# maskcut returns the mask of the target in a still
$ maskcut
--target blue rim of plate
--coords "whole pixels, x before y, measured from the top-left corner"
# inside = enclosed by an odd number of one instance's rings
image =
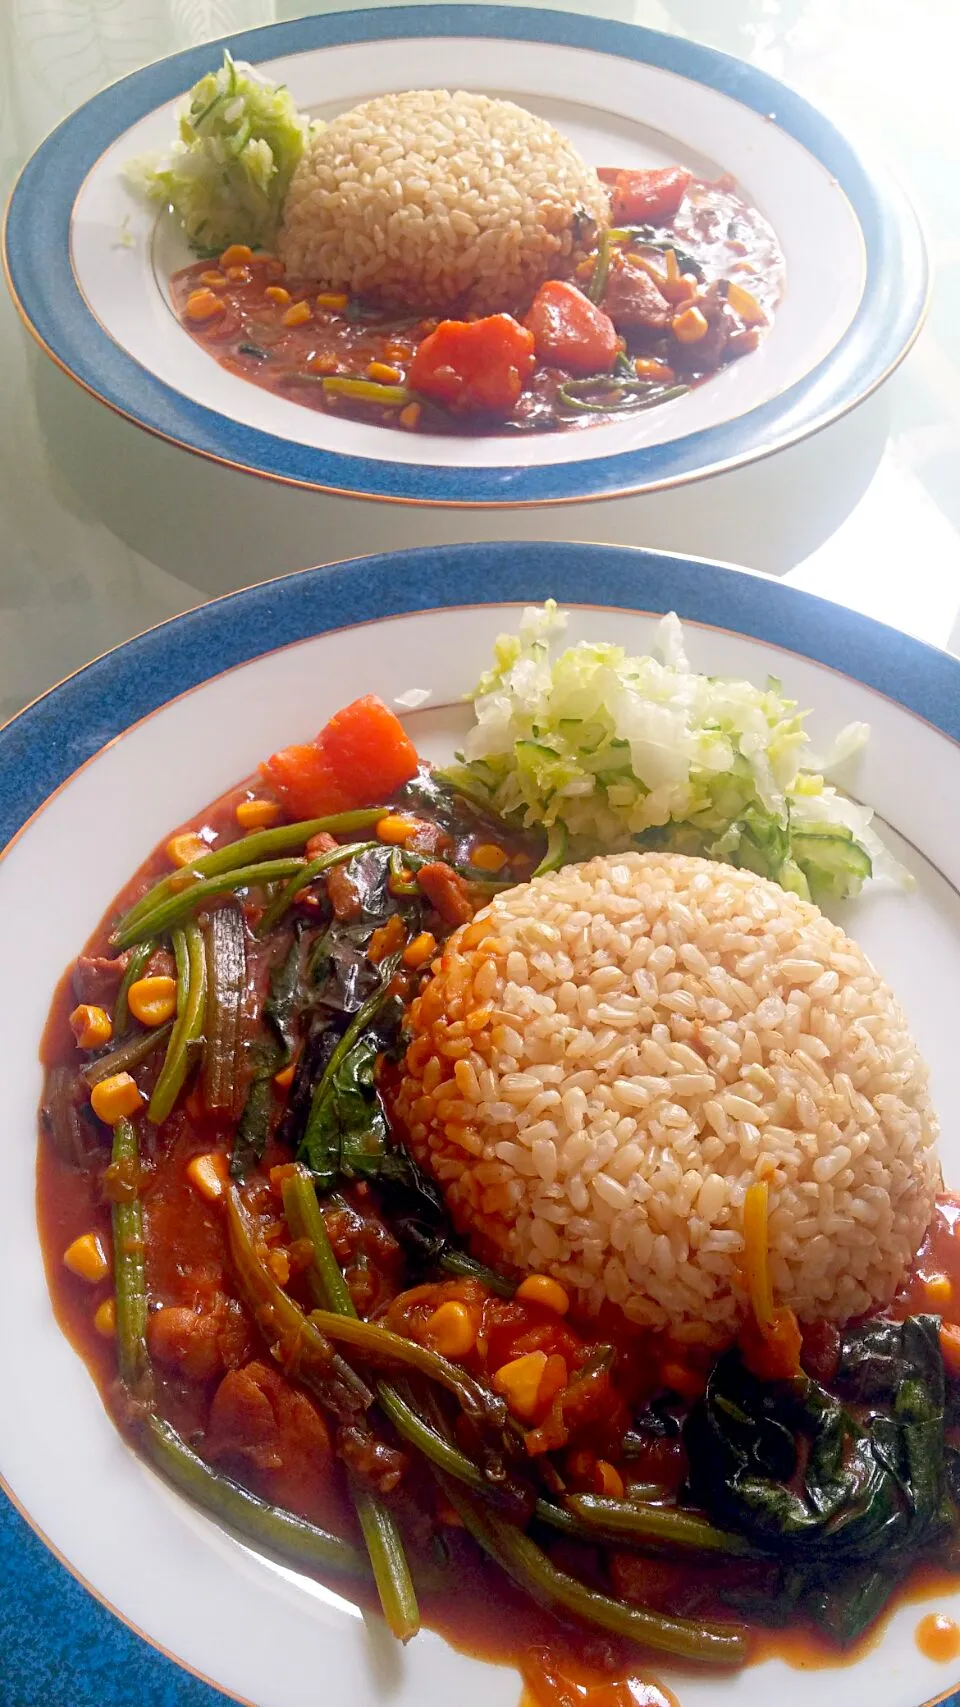
[[[500,542],[420,548],[304,570],[224,596],[136,636],[56,685],[0,729],[0,849],[27,825],[48,798],[109,742],[186,691],[266,653],[340,628],[445,608],[538,602],[552,596],[562,603],[659,614],[674,609],[684,620],[755,639],[820,664],[886,696],[960,744],[960,660],[869,618],[784,584],[706,560],[629,547],[543,542]],[[91,1591],[41,1543],[47,1540],[9,1496],[0,1466],[0,1570],[14,1590],[0,1599],[0,1678],[16,1679],[15,1702],[27,1707],[69,1694],[73,1707],[124,1707],[134,1694],[143,1707],[211,1707],[228,1697],[153,1645]],[[924,1707],[960,1707],[954,1685]]]
[[[150,432],[214,461],[290,484],[366,499],[458,506],[543,504],[607,498],[660,489],[758,459],[820,429],[858,404],[884,380],[907,352],[923,321],[930,286],[925,246],[917,217],[905,195],[885,172],[868,166],[838,130],[801,96],[756,67],[703,45],[637,26],[562,13],[501,6],[442,4],[340,13],[266,26],[181,52],[119,80],[65,119],[25,164],[8,206],[2,247],[11,294],[25,323],[47,353],[89,392]],[[565,45],[650,64],[715,89],[776,123],[827,168],[846,194],[860,225],[866,252],[866,284],[856,315],[839,343],[815,368],[779,396],[730,421],[670,442],[576,463],[526,467],[444,467],[395,463],[319,450],[241,424],[187,398],[155,377],[114,342],[87,307],[72,272],[69,249],[72,210],[82,183],[103,152],[132,125],[221,63],[223,46],[250,62],[348,43],[470,35]]]

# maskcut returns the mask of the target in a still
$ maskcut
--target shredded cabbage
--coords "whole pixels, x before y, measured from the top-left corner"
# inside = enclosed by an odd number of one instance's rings
[[[287,89],[260,78],[251,66],[238,64],[225,51],[223,67],[201,79],[190,92],[179,119],[180,138],[166,155],[145,156],[128,163],[125,174],[129,184],[149,196],[171,204],[192,247],[202,251],[219,252],[233,242],[261,248],[272,243],[293,172],[299,160],[311,126],[299,113]]]
[[[552,657],[551,643],[566,625],[566,616],[552,602],[525,611],[517,634],[498,637],[493,668],[483,676],[474,696],[476,720],[450,779],[511,821],[565,833],[567,857],[577,859],[598,851],[661,847],[727,861],[774,880],[803,897],[842,899],[856,895],[881,858],[889,871],[903,878],[871,826],[872,813],[826,782],[823,770],[852,758],[869,737],[868,725],[852,724],[838,735],[825,759],[816,759],[801,713],[772,677],[762,689],[746,681],[708,677],[689,668],[679,618],[672,612],[661,621],[654,656],[629,657],[620,646],[582,642]]]

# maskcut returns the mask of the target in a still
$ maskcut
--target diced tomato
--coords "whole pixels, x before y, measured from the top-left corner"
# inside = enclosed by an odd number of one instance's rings
[[[291,746],[274,754],[261,765],[261,771],[280,796],[288,812],[296,818],[309,818],[385,801],[416,773],[419,757],[397,718],[377,696],[366,695],[337,712],[311,744]]]
[[[420,343],[407,373],[409,387],[458,412],[506,416],[515,406],[535,364],[533,334],[505,312],[470,322],[445,320]]]
[[[294,820],[311,818],[338,812],[358,802],[344,795],[335,777],[330,761],[316,744],[294,745],[275,753],[260,766],[261,772],[273,787]]]
[[[524,323],[534,335],[537,357],[545,363],[578,375],[588,375],[609,372],[615,361],[619,346],[618,336],[611,318],[571,283],[553,280],[541,285]]]
[[[692,178],[692,173],[678,166],[636,171],[621,170],[616,173],[611,196],[611,217],[615,223],[644,223],[661,224],[677,212]]]
[[[418,760],[416,751],[395,714],[376,695],[366,695],[347,706],[332,717],[318,737],[318,741],[338,783],[344,794],[360,805],[383,803],[417,772]]]

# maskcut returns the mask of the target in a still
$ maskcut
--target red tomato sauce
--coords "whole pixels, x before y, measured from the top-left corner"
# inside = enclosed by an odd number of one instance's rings
[[[209,1462],[269,1501],[356,1541],[358,1529],[330,1423],[310,1394],[279,1366],[240,1288],[229,1249],[222,1205],[199,1194],[186,1169],[198,1154],[229,1154],[231,1125],[206,1113],[190,1090],[158,1128],[142,1120],[140,1176],[149,1303],[148,1344],[155,1371],[157,1411]],[[679,1436],[648,1441],[628,1457],[619,1455],[626,1420],[665,1382],[692,1401],[703,1388],[716,1348],[675,1346],[668,1337],[629,1328],[615,1311],[591,1322],[558,1313],[535,1299],[501,1298],[470,1277],[410,1286],[401,1251],[366,1184],[347,1186],[341,1207],[327,1214],[327,1233],[361,1314],[376,1314],[408,1338],[429,1344],[431,1317],[443,1302],[457,1302],[475,1321],[475,1338],[462,1366],[489,1385],[503,1365],[533,1355],[563,1372],[562,1400],[541,1389],[524,1429],[529,1454],[560,1453],[571,1491],[622,1495],[638,1484],[656,1483],[666,1499],[682,1486],[687,1466]],[[425,1621],[472,1655],[517,1666],[523,1675],[526,1707],[677,1707],[634,1646],[598,1632],[574,1633],[536,1605],[479,1551],[429,1476],[398,1446],[386,1440],[372,1471],[398,1480],[390,1492],[416,1576]],[[83,1155],[63,1154],[49,1127],[41,1127],[37,1179],[38,1224],[53,1307],[62,1329],[87,1365],[117,1426],[136,1439],[130,1405],[118,1382],[115,1340],[94,1325],[98,1310],[113,1293],[112,1275],[93,1285],[65,1267],[62,1254],[82,1234],[95,1233],[110,1251],[109,1136],[93,1134]],[[607,1548],[606,1579],[596,1547],[560,1536],[547,1545],[555,1566],[646,1606],[695,1619],[731,1621],[724,1595],[734,1581],[762,1586],[763,1572],[751,1561],[682,1564]],[[937,1312],[960,1332],[960,1200],[945,1193],[893,1313]],[[298,1249],[284,1220],[278,1170],[293,1159],[274,1128],[264,1156],[245,1181],[243,1201],[277,1277],[304,1309],[310,1309]],[[131,880],[57,990],[41,1049],[46,1069],[77,1071],[78,1053],[68,1021],[80,974],[95,976],[117,917],[171,867],[162,845]],[[750,1629],[750,1658],[778,1655],[797,1668],[854,1663],[878,1637],[878,1626],[844,1652],[805,1628]],[[272,796],[260,780],[232,791],[183,828],[221,846],[238,838],[237,803]],[[804,1331],[804,1364],[827,1381],[837,1336],[828,1328]],[[925,1565],[900,1590],[899,1601],[956,1589],[957,1578]],[[504,880],[528,876],[536,853],[523,840],[503,837]],[[489,853],[489,834],[468,826],[445,837],[461,862]],[[251,950],[249,977],[263,988],[271,949]],[[925,1653],[948,1643],[940,1624],[917,1638]],[[372,1607],[373,1593],[336,1580],[336,1587]],[[244,905],[249,925],[257,923],[263,904],[252,895]],[[271,1092],[279,1118],[288,1089],[274,1082]],[[412,995],[418,974],[409,972],[405,988]],[[439,940],[450,927],[432,919]]]
[[[574,337],[551,342],[537,300],[515,305],[515,319],[537,328],[536,355],[528,361],[502,353],[502,323],[511,316],[465,317],[469,331],[481,330],[490,350],[483,354],[425,361],[432,339],[462,317],[392,313],[325,288],[317,281],[288,277],[277,258],[248,252],[241,264],[196,263],[175,274],[171,282],[174,307],[186,331],[231,373],[314,410],[414,432],[477,434],[571,429],[595,424],[666,400],[755,349],[774,316],[783,287],[783,261],[772,229],[726,180],[710,183],[693,179],[675,211],[612,238],[604,288],[594,289],[597,256],[590,257],[574,281],[580,323],[598,315],[582,292],[597,294],[605,332],[581,324]],[[459,361],[469,361],[477,374],[462,384],[448,382]]]

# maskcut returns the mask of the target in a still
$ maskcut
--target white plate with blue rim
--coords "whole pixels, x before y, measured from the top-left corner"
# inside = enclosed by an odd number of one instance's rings
[[[901,190],[798,94],[754,67],[692,42],[633,26],[539,10],[471,5],[436,5],[344,13],[273,25],[180,53],[115,83],[63,122],[25,166],[8,207],[4,254],[10,286],[24,320],[43,348],[90,393],[151,432],[215,461],[284,482],[360,498],[452,505],[529,505],[608,498],[668,487],[749,462],[817,431],[870,395],[904,356],[921,324],[929,285],[919,224]],[[775,230],[786,260],[787,288],[772,328],[757,351],[671,402],[579,431],[461,437],[368,424],[307,408],[226,371],[182,329],[170,307],[169,273],[192,258],[181,239],[133,197],[123,174],[126,161],[170,146],[180,100],[199,77],[221,64],[223,48],[289,88],[300,108],[325,119],[375,95],[407,88],[458,87],[508,97],[553,122],[592,164],[632,167],[687,164],[701,177],[730,174]]]
[[[955,996],[960,974],[960,662],[874,622],[776,583],[697,560],[616,548],[527,544],[437,548],[304,572],[213,602],[123,645],[51,691],[0,731],[0,893],[5,949],[0,1012],[6,1069],[0,1079],[0,1123],[6,1136],[4,1237],[0,1244],[0,1357],[11,1400],[0,1409],[0,1477],[12,1503],[0,1502],[0,1631],[5,1702],[71,1701],[72,1707],[127,1707],[130,1701],[210,1707],[224,1695],[262,1707],[300,1707],[315,1694],[345,1707],[455,1700],[464,1707],[517,1707],[517,1673],[468,1658],[427,1630],[402,1653],[343,1596],[256,1553],[170,1491],[122,1442],[51,1311],[35,1228],[35,1131],[41,1079],[37,1048],[55,983],[131,872],[165,834],[254,768],[265,752],[310,735],[343,702],[369,690],[397,703],[415,687],[429,694],[409,725],[426,756],[444,760],[467,724],[462,697],[477,681],[498,631],[516,628],[520,605],[554,595],[569,611],[570,639],[614,640],[637,653],[651,646],[660,612],[679,611],[695,669],[763,681],[772,674],[812,712],[810,731],[819,743],[850,720],[872,726],[855,791],[876,809],[887,840],[917,881],[914,890],[870,884],[844,918],[897,991],[931,1069],[947,1183],[960,1183],[960,1087],[956,1072]],[[654,1668],[687,1707],[846,1707],[852,1698],[879,1707],[912,1707],[944,1699],[960,1677],[960,1662],[940,1666],[917,1651],[917,1621],[929,1611],[960,1619],[960,1591],[943,1588],[897,1610],[856,1666],[797,1671],[777,1659],[722,1677]]]

